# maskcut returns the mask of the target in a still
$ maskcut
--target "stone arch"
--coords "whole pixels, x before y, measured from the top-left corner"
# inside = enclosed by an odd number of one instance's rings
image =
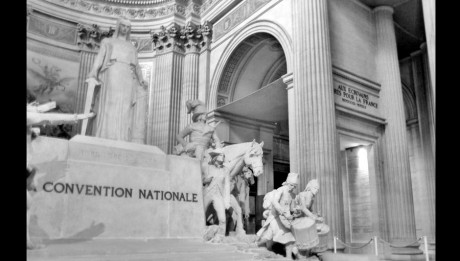
[[[259,33],[265,33],[272,36],[280,43],[281,47],[284,52],[286,59],[287,73],[292,72],[292,53],[293,55],[292,41],[289,35],[283,27],[273,21],[265,20],[259,20],[250,23],[239,31],[235,35],[230,41],[219,60],[215,71],[211,80],[210,91],[208,99],[208,110],[214,110],[217,106],[217,100],[218,86],[221,78],[224,72],[225,65],[226,65],[234,52],[243,41],[252,35]]]

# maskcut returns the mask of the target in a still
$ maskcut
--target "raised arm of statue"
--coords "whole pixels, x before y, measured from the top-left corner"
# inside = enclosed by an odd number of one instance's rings
[[[70,123],[75,123],[79,120],[81,120],[89,118],[94,117],[95,113],[81,114],[74,114],[52,113],[42,113],[27,111],[27,126],[36,125],[56,125]]]

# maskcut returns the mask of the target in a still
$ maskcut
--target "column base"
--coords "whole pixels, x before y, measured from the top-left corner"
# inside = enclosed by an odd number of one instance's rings
[[[390,247],[391,251],[390,260],[398,261],[402,260],[407,261],[416,261],[420,260],[421,261],[425,261],[425,256],[423,252],[418,247],[420,246],[416,246],[412,247],[398,248]]]

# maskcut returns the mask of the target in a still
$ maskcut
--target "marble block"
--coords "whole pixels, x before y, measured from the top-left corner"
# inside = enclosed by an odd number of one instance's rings
[[[205,228],[201,186],[201,172],[198,160],[189,158],[167,155],[155,146],[107,140],[89,136],[76,136],[70,141],[40,136],[33,145],[30,163],[39,168],[36,176],[37,192],[33,194],[30,229],[32,238],[50,239],[129,238],[200,238]]]

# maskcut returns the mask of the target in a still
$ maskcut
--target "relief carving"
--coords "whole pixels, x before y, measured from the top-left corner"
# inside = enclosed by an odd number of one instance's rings
[[[59,5],[69,7],[73,9],[80,10],[91,13],[100,14],[108,16],[115,16],[117,17],[126,16],[131,19],[147,19],[158,18],[164,16],[176,15],[185,16],[187,12],[187,8],[185,5],[189,2],[185,0],[177,1],[169,1],[173,3],[166,6],[154,8],[136,8],[120,6],[113,6],[110,4],[93,3],[89,1],[79,0],[45,0]],[[193,5],[192,11],[196,11],[200,9],[200,6]],[[128,5],[131,4],[136,4],[135,0],[124,3]],[[156,4],[156,2],[152,0],[151,4]]]

